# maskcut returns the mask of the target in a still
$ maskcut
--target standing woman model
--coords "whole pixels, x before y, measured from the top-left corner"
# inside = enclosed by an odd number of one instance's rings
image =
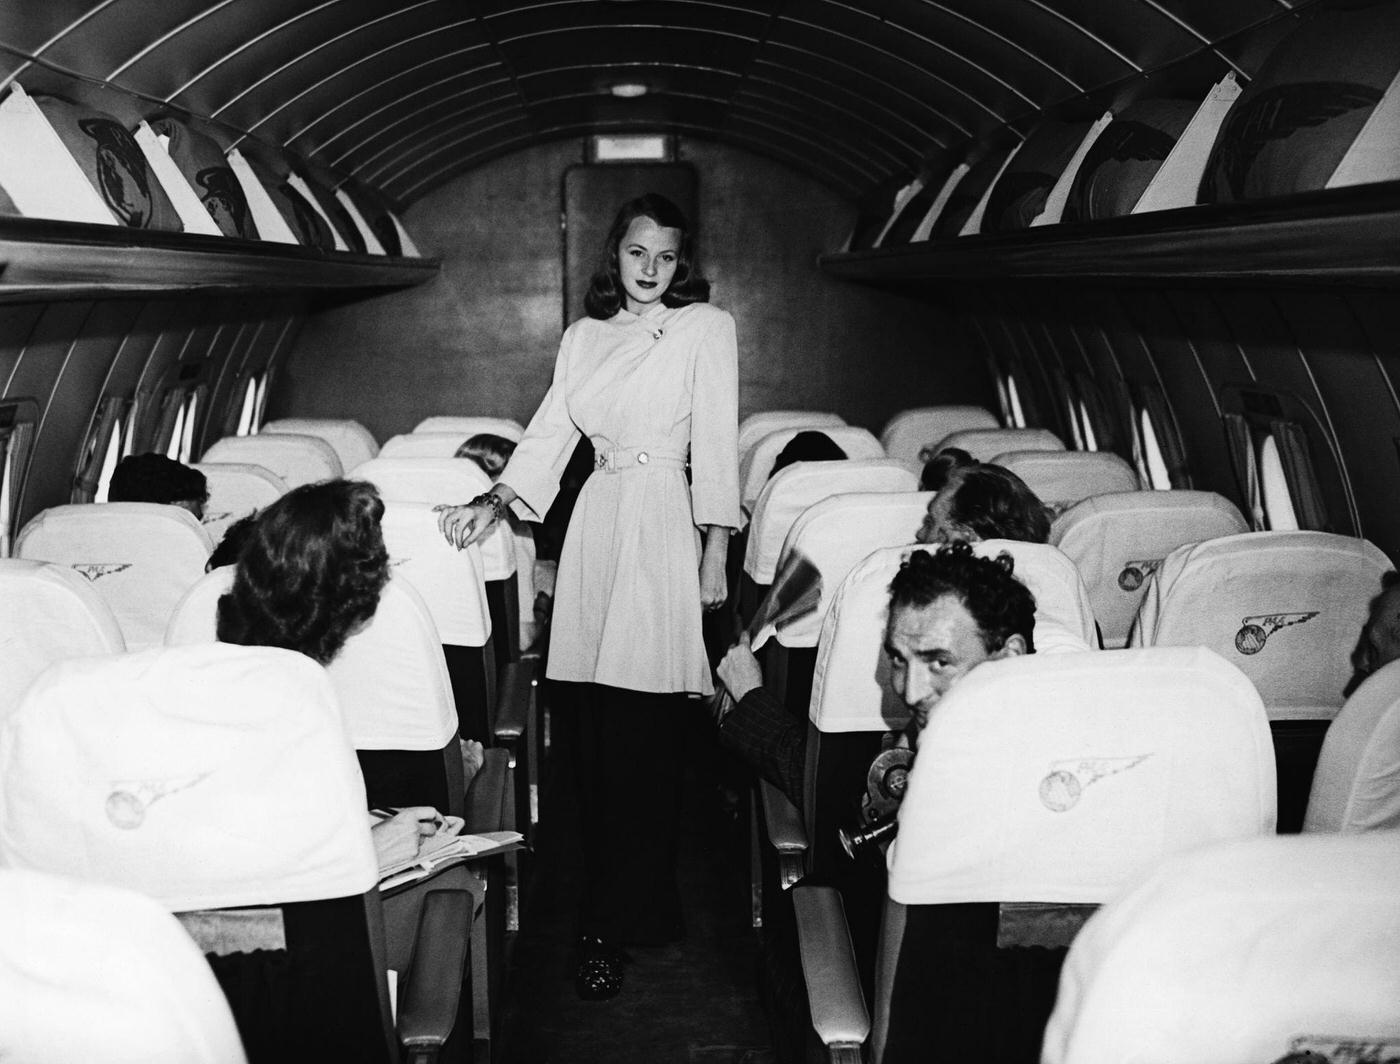
[[[549,508],[581,432],[592,440],[597,462],[574,507],[559,564],[547,677],[576,685],[580,801],[587,879],[582,897],[581,955],[575,985],[582,998],[611,998],[622,986],[621,945],[653,945],[677,940],[683,931],[675,868],[686,697],[712,694],[713,685],[702,637],[702,612],[723,606],[728,536],[740,524],[737,455],[737,347],[733,318],[707,303],[709,285],[692,267],[692,237],[685,216],[670,200],[652,193],[624,204],[607,235],[602,262],[585,299],[587,314],[564,333],[550,389],[492,491],[440,513],[440,526],[448,541],[461,546],[480,539],[511,505],[522,518],[540,520]]]

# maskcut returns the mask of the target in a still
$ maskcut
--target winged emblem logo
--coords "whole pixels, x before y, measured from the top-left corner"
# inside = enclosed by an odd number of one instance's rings
[[[74,563],[70,566],[91,582],[95,582],[105,576],[120,572],[130,568],[132,563]]]
[[[231,516],[232,511],[214,512],[206,511],[202,519],[202,523],[206,525],[220,522]]]
[[[142,825],[149,807],[162,798],[197,785],[212,773],[207,772],[196,775],[177,777],[160,780],[118,780],[111,783],[112,790],[105,801],[105,814],[112,825],[123,830],[135,830]]]
[[[1237,632],[1234,640],[1237,651],[1244,655],[1253,655],[1262,650],[1270,636],[1281,628],[1304,623],[1319,615],[1319,611],[1308,611],[1242,617],[1241,627]]]
[[[1164,559],[1157,559],[1132,560],[1125,562],[1117,581],[1119,588],[1127,592],[1139,590],[1148,577],[1158,570]]]
[[[1077,804],[1086,788],[1104,778],[1130,770],[1151,757],[1150,753],[1118,757],[1065,759],[1051,762],[1049,773],[1038,783],[1041,803],[1052,812],[1065,812]]]

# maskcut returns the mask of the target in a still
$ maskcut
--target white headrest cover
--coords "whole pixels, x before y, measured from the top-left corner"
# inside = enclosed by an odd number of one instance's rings
[[[428,503],[386,502],[381,525],[394,574],[408,581],[421,596],[433,619],[442,642],[446,644],[479,647],[484,646],[491,635],[491,623],[488,610],[480,549],[475,545],[461,551],[447,544],[437,525],[437,515]]]
[[[462,504],[491,489],[492,481],[473,460],[448,457],[379,457],[358,467],[351,472],[352,479],[365,480],[375,485],[384,501],[423,502],[433,504]],[[502,522],[480,543],[485,573],[487,581],[506,579],[515,571],[515,552],[506,523]]]
[[[1328,728],[1314,774],[1303,831],[1312,832],[1357,832],[1400,828],[1400,662],[1392,662],[1368,678],[1347,701]]]
[[[1333,716],[1343,703],[1342,691],[1351,676],[1350,654],[1366,621],[1370,601],[1380,589],[1381,575],[1392,566],[1384,554],[1366,540],[1317,532],[1262,532],[1218,538],[1176,550],[1166,558],[1144,596],[1131,639],[1132,645],[1207,645],[1238,666],[1256,683],[1273,719],[1325,719]]]
[[[886,425],[880,436],[881,442],[889,456],[920,468],[924,462],[919,457],[921,449],[933,447],[954,431],[997,428],[999,423],[989,411],[977,406],[935,406],[905,410],[895,415]]]
[[[826,498],[851,491],[874,492],[914,492],[917,487],[917,477],[898,461],[877,458],[860,460],[797,462],[781,470],[767,481],[755,505],[747,543],[744,571],[759,585],[772,584],[782,546],[792,525],[808,507]]]
[[[181,599],[174,609],[165,633],[165,644],[171,646],[217,642],[217,605],[219,598],[231,588],[236,569],[232,564],[214,570],[201,577]]]
[[[944,696],[921,735],[890,862],[889,897],[905,905],[986,901],[1103,902],[1161,856],[1207,842],[1274,832],[1275,823],[1275,769],[1269,727],[1258,695],[1244,675],[1204,648],[1152,648],[1148,650],[1023,657],[987,662],[970,671]]]
[[[190,512],[176,506],[146,503],[68,504],[40,512],[23,530],[16,545],[16,556],[68,566],[90,581],[116,617],[128,649],[136,650],[160,644],[170,615],[182,595],[200,577],[213,546],[207,534]]]
[[[21,1064],[43,1061],[101,1061],[105,1064],[244,1064],[246,1058],[227,1002],[205,958],[173,916],[154,901],[137,893],[32,871],[0,870],[0,983],[6,990],[0,1001],[0,1059]]]
[[[324,440],[316,436],[290,433],[270,433],[241,437],[224,437],[205,451],[202,461],[236,463],[258,465],[266,468],[291,488],[342,476],[344,468],[334,449]]]
[[[738,427],[737,450],[741,459],[764,436],[779,429],[796,428],[822,429],[826,427],[845,425],[844,418],[833,412],[778,410],[756,412],[742,419]]]
[[[1047,430],[1038,428],[1011,428],[1007,429],[985,429],[963,430],[952,432],[935,446],[935,452],[944,448],[955,447],[966,451],[976,460],[989,463],[995,456],[1011,451],[1064,451],[1064,445],[1055,435]]]
[[[1392,832],[1347,836],[1277,836],[1202,848],[1167,860],[1126,894],[1095,914],[1078,935],[1063,967],[1055,1010],[1046,1029],[1042,1061],[1051,1064],[1217,1062],[1270,1061],[1311,1050],[1330,1061],[1394,1059],[1400,1030],[1400,837]]]
[[[819,575],[820,599],[815,610],[793,619],[773,635],[785,647],[816,647],[822,622],[841,583],[857,563],[878,548],[913,544],[934,493],[901,491],[894,493],[854,493],[830,496],[803,510],[789,531],[780,556],[778,573],[799,564],[811,564]],[[754,642],[755,648],[762,646],[770,633],[765,629]]]
[[[202,522],[212,541],[217,545],[230,525],[275,501],[288,491],[288,485],[265,467],[241,463],[199,463],[193,467],[205,475],[209,497]]]
[[[375,614],[366,628],[350,638],[327,669],[335,686],[355,748],[362,750],[437,750],[446,745],[457,735],[458,719],[440,638],[427,606],[408,581],[395,575],[386,586]]]
[[[1115,492],[1136,492],[1140,487],[1137,473],[1118,455],[1108,451],[1030,451],[1014,450],[998,455],[991,461],[1014,473],[1045,503],[1057,506],[1069,505],[1088,497]]]
[[[1073,560],[1084,578],[1106,647],[1123,647],[1149,578],[1171,551],[1183,545],[1248,531],[1247,523],[1234,505],[1217,493],[1185,490],[1158,491],[1147,490],[1100,495],[1085,499],[1062,513],[1052,526],[1050,539]]]
[[[205,644],[59,663],[33,684],[20,708],[0,729],[0,859],[7,865],[71,875],[140,890],[175,911],[351,896],[369,890],[377,879],[377,864],[366,824],[363,782],[326,672],[311,659],[285,649]]]
[[[818,426],[804,425],[769,432],[760,438],[749,451],[741,453],[739,476],[742,503],[745,511],[751,515],[756,502],[770,476],[774,463],[783,449],[800,431],[820,431],[831,439],[845,454],[847,459],[869,459],[886,457],[878,440],[866,429],[843,425]]]
[[[330,445],[335,452],[343,470],[350,469],[378,455],[379,448],[374,436],[359,422],[352,419],[286,418],[269,422],[263,425],[259,432],[308,435],[320,438]]]
[[[458,448],[469,436],[461,433],[437,432],[417,432],[410,434],[400,434],[386,440],[379,453],[379,457],[388,458],[430,457],[437,458],[449,458],[454,457]]]
[[[524,427],[514,419],[485,416],[431,416],[420,422],[414,429],[414,433],[445,433],[460,434],[461,439],[484,433],[498,435],[517,442],[524,436]]]
[[[903,726],[910,714],[890,688],[888,661],[882,647],[888,617],[889,585],[904,559],[914,550],[931,550],[935,548],[904,546],[878,549],[853,568],[842,583],[822,624],[809,711],[810,721],[826,733],[885,730]],[[976,555],[991,558],[1005,551],[1015,558],[1014,573],[1036,597],[1034,641],[1038,654],[1089,650],[1094,627],[1078,577],[1069,561],[1050,546],[993,539],[972,545]]]
[[[73,657],[115,653],[125,650],[119,627],[110,609],[89,582],[71,569],[36,561],[0,558],[0,664],[0,719],[14,709],[28,684],[51,663]]]

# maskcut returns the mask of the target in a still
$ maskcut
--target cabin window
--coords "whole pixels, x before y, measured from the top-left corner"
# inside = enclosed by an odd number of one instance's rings
[[[29,449],[32,442],[37,408],[31,400],[0,405],[0,557],[11,557],[13,548],[14,532],[17,523],[21,482],[27,463]]]
[[[1084,400],[1080,399],[1077,404],[1080,417],[1079,422],[1083,440],[1083,449],[1089,451],[1098,451],[1099,447],[1093,420],[1088,407]]]
[[[246,382],[243,399],[234,432],[238,436],[249,436],[253,431],[258,399],[258,382],[256,378],[250,377]]]
[[[270,373],[265,369],[257,378],[254,412],[249,434],[257,434],[263,424],[266,406]]]
[[[1005,387],[1010,427],[1019,428],[1026,428],[1027,424],[1017,385],[1014,375],[1008,373],[1005,378]]]
[[[164,450],[168,458],[189,464],[193,459],[194,432],[203,389],[197,388],[184,394],[183,400],[179,402],[171,429],[169,442]]]
[[[1300,527],[1277,441],[1271,432],[1264,436],[1259,446],[1258,465],[1263,512],[1269,530],[1274,531],[1296,530]]]
[[[1173,485],[1160,440],[1152,417],[1147,408],[1139,410],[1138,418],[1141,441],[1141,471],[1146,473],[1142,483],[1156,490],[1170,490]]]
[[[101,401],[94,416],[80,456],[71,494],[71,503],[106,502],[109,480],[122,454],[127,422],[130,418],[131,404],[121,396],[108,396]]]

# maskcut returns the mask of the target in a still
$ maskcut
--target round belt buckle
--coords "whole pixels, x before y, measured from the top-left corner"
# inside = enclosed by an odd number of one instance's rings
[[[648,452],[642,451],[637,453],[637,463],[644,465],[648,463],[649,459]]]

